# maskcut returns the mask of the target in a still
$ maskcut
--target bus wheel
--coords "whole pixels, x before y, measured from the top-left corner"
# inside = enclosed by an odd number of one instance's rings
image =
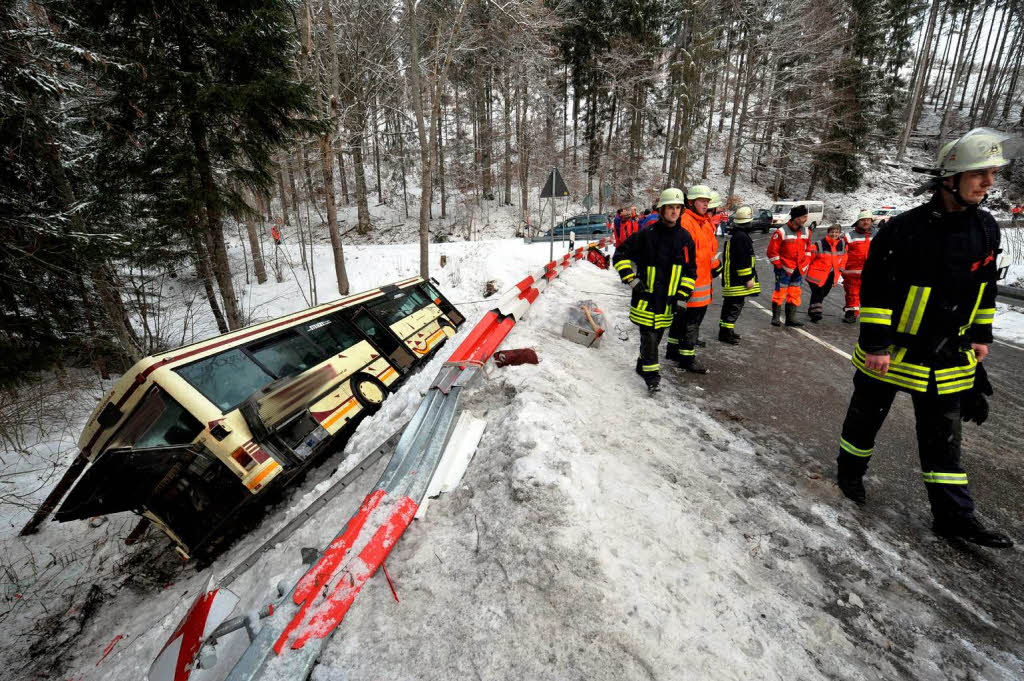
[[[378,378],[362,373],[355,376],[351,382],[351,388],[353,395],[363,408],[366,413],[371,414],[378,412],[388,392],[387,388]]]

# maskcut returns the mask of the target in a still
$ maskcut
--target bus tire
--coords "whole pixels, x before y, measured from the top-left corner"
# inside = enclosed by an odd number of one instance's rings
[[[377,378],[365,373],[359,373],[351,379],[350,387],[353,395],[362,407],[364,412],[368,414],[373,414],[379,411],[388,394],[388,388]]]

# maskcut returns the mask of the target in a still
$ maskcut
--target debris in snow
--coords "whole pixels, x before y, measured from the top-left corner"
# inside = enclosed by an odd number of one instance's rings
[[[853,606],[860,608],[864,608],[864,604],[860,597],[856,594],[851,592],[848,598],[848,603]]]

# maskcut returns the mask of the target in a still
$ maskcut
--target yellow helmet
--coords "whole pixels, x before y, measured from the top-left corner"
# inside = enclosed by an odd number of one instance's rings
[[[661,192],[657,208],[660,208],[666,205],[684,205],[684,195],[681,189],[670,187]]]
[[[710,200],[713,199],[713,191],[706,185],[694,185],[687,190],[686,197],[688,200],[692,201],[696,199],[703,198]]]
[[[867,210],[861,210],[858,214],[856,220],[865,219],[865,218],[873,220],[873,216],[871,212]]]
[[[722,201],[720,196],[717,191],[712,191],[711,199],[710,200],[708,206],[709,209],[717,208],[722,206]]]
[[[734,224],[745,224],[753,221],[753,213],[750,206],[745,205],[739,207],[733,214],[732,218]]]

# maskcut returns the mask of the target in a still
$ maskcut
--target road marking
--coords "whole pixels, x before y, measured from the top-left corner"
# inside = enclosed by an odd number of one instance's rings
[[[843,351],[831,344],[813,335],[801,328],[789,327],[791,329],[809,338],[813,341],[849,360],[853,359],[851,355]],[[771,315],[772,312],[756,301],[750,301],[752,305],[765,312],[766,314]]]
[[[1024,348],[1014,344],[996,339],[993,339],[995,343],[1009,347],[1015,349],[1019,351],[1024,351]]]

